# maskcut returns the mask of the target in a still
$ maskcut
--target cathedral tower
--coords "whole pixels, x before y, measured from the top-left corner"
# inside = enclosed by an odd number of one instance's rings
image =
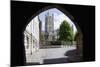
[[[54,27],[54,18],[53,14],[51,15],[50,16],[49,11],[45,16],[45,40],[50,41],[54,40],[53,39]]]

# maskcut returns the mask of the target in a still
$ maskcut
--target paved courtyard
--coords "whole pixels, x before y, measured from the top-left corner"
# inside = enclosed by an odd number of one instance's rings
[[[67,62],[66,58],[67,60],[68,56],[65,56],[65,53],[71,50],[77,49],[76,48],[75,44],[74,46],[67,46],[58,48],[54,47],[56,48],[50,48],[40,49],[32,53],[32,56],[31,54],[27,54],[26,57],[26,62],[29,63],[40,63],[41,64],[49,62],[47,61],[48,59],[50,63],[50,60],[52,63],[52,60],[50,59],[55,59],[53,62],[54,62],[58,59],[60,59],[62,62],[66,60]]]

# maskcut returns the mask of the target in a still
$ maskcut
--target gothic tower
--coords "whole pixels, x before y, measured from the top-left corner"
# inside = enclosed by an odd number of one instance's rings
[[[51,15],[50,16],[49,11],[45,16],[45,40],[50,41],[54,40],[53,39],[54,27],[54,18],[53,14]]]

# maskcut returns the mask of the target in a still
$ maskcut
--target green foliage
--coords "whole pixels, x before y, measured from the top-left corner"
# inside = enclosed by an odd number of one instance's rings
[[[73,37],[74,33],[73,35],[73,30],[71,26],[70,26],[66,20],[65,20],[61,23],[59,31],[59,40],[62,41],[73,41],[74,39]]]

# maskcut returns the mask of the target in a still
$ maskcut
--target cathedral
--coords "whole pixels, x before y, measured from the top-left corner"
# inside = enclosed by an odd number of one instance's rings
[[[54,40],[53,39],[54,31],[54,15],[52,13],[52,15],[48,13],[45,15],[45,40],[50,41]]]
[[[39,24],[40,39],[40,43],[41,47],[43,45],[49,45],[52,41],[56,41],[57,39],[57,34],[58,30],[54,30],[54,14],[52,14],[48,12],[48,13],[45,14],[45,27],[44,25],[45,31],[42,31],[42,22],[38,16]]]

